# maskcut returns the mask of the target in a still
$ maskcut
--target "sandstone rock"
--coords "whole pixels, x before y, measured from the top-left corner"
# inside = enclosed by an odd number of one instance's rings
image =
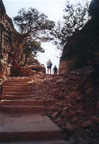
[[[57,89],[53,89],[53,95],[58,96],[59,92],[59,90]]]
[[[66,129],[68,133],[73,133],[75,129],[74,126],[69,123],[66,125]]]
[[[64,83],[64,79],[58,79],[56,82],[56,84]]]
[[[65,96],[61,93],[60,92],[58,98],[61,99],[65,98],[63,97]]]
[[[60,107],[58,109],[59,114],[61,112],[62,112],[63,109]]]
[[[67,142],[66,140],[67,144],[75,144],[76,141],[74,141],[76,140],[71,137]]]
[[[79,137],[78,140],[78,144],[85,144],[85,140],[83,138]]]
[[[72,89],[72,85],[67,85],[65,86],[68,91],[70,91]]]
[[[93,131],[96,132],[99,130],[97,126],[93,124],[91,126]]]
[[[68,103],[67,106],[70,108],[72,108],[72,104]]]
[[[87,128],[86,131],[89,135],[90,134],[92,133],[92,130],[89,128]],[[92,126],[91,125],[91,127],[92,127]]]
[[[53,106],[50,107],[51,112],[52,111],[56,111],[57,109],[57,107],[53,105]]]
[[[2,84],[0,84],[0,96],[2,93]]]
[[[56,119],[58,115],[58,112],[56,112],[51,116],[55,119]]]
[[[84,111],[82,109],[78,109],[77,111],[76,109],[76,113],[80,116],[83,116],[84,115]]]
[[[80,101],[84,99],[84,96],[80,96],[75,99],[78,101]]]
[[[92,94],[93,90],[93,88],[91,87],[87,90],[86,90],[85,94],[88,96]]]
[[[69,109],[69,107],[64,107],[63,110],[65,112],[67,112]]]
[[[87,81],[84,86],[85,89],[87,89],[91,87],[92,86],[92,82],[88,81]]]
[[[96,107],[99,111],[99,102],[98,100]]]
[[[69,94],[70,97],[74,97],[74,92],[72,92],[70,93]]]
[[[93,115],[92,117],[91,115],[91,119],[94,123],[99,124],[99,117]]]
[[[63,124],[63,120],[62,119],[58,117],[56,120],[57,122]]]
[[[71,117],[70,116],[69,113],[65,112],[62,112],[61,115],[65,118],[67,119]]]
[[[83,89],[85,84],[88,80],[88,78],[87,77],[83,77],[79,85],[79,88],[82,89]]]
[[[75,83],[75,81],[69,81],[70,86],[71,85],[74,85]]]
[[[56,89],[57,87],[57,85],[53,83],[49,83],[49,88]]]
[[[38,72],[47,73],[45,71],[45,67],[43,65],[36,63],[38,64],[27,66],[34,71]]]
[[[18,76],[33,76],[35,73],[36,72],[27,67],[21,67],[23,68],[20,67],[18,71]]]
[[[75,116],[76,115],[76,111],[74,111],[70,109],[69,110],[68,112],[70,116]]]
[[[79,93],[75,91],[74,91],[70,93],[69,94],[70,97],[76,97],[74,98],[79,97]]]
[[[68,72],[68,63],[69,65],[70,61],[60,61],[59,72],[59,74],[67,74]]]
[[[71,123],[74,123],[78,121],[78,119],[75,115],[75,117],[73,117],[71,121],[73,122]]]
[[[66,100],[69,100],[70,98],[70,96],[65,94],[65,96],[64,96]]]
[[[41,83],[39,86],[40,89],[42,89],[46,86],[45,85]]]
[[[61,84],[56,85],[56,87],[59,91],[62,90],[63,86],[64,86],[62,82]]]
[[[83,77],[79,85],[79,87],[81,90],[86,89],[87,89],[92,86],[92,80],[91,79],[87,77]]]
[[[92,122],[93,121],[89,120],[84,122],[83,121],[82,127],[85,128],[91,126]]]

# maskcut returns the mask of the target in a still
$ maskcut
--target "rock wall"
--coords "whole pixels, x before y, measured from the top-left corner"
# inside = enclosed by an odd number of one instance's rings
[[[69,70],[68,67],[68,63],[69,65],[70,61],[61,60],[60,62],[59,69],[59,74],[68,74]]]
[[[33,75],[34,73],[31,68],[27,67],[23,68],[20,66],[22,61],[24,64],[26,54],[23,51],[23,46],[25,42],[24,37],[24,35],[19,34],[14,28],[13,23],[10,17],[6,14],[6,10],[4,6],[3,1],[1,0],[0,3],[0,78],[4,79],[11,76],[26,76]],[[37,62],[36,64],[39,68],[40,66],[39,70],[40,72],[43,68],[44,70],[44,67],[40,65],[39,66]],[[38,67],[37,70],[35,67],[35,71],[36,70],[38,71]]]
[[[66,44],[63,49],[63,53],[62,53],[60,65],[61,69],[65,68],[65,66],[67,70],[68,68],[68,60],[72,60],[71,61],[69,65],[69,68],[74,69],[80,68],[85,66],[88,65],[92,65],[94,68],[97,75],[98,77],[99,69],[99,36],[99,32],[98,34],[99,28],[99,4],[98,0],[93,0],[89,8],[89,13],[91,16],[91,18],[85,25],[81,30],[77,31],[75,31],[71,37],[70,36]],[[66,66],[63,65],[64,61],[66,61]],[[65,70],[66,72],[68,71],[66,70]]]
[[[2,0],[0,2],[0,78],[4,78],[8,76],[10,76],[10,66],[11,66],[10,64],[9,53],[11,50],[11,45],[12,47],[11,42],[11,34],[14,28],[13,25],[12,20],[7,16],[5,8],[3,4]]]

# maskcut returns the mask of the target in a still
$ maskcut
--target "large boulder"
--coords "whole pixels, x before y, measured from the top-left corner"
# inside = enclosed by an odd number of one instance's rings
[[[36,65],[31,65],[27,67],[30,68],[30,69],[35,71],[38,72],[46,73],[46,71],[44,65],[38,65],[34,64]]]
[[[35,73],[36,72],[27,67],[20,67],[18,71],[18,76],[33,76]]]

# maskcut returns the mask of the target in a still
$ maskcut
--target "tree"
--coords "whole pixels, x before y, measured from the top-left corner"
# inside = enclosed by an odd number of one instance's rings
[[[28,59],[31,55],[32,52],[32,56],[35,57],[37,55],[38,51],[43,52],[44,52],[44,50],[41,46],[41,43],[34,40],[30,40],[26,41],[26,42],[23,46],[23,51],[26,55],[24,64],[28,63],[27,62],[27,57]]]
[[[55,25],[53,21],[50,21],[44,13],[41,13],[35,9],[31,8],[30,8],[26,11],[25,9],[21,9],[18,13],[18,15],[13,19],[15,23],[18,27],[20,31],[20,32],[22,35],[26,35],[28,39],[28,37],[31,37],[33,39],[42,41],[47,39],[49,38],[45,38],[45,34],[49,32],[47,31],[50,31]]]
[[[68,38],[72,36],[75,32],[81,30],[89,19],[90,18],[88,12],[89,3],[88,0],[86,0],[85,5],[84,3],[83,7],[81,3],[72,4],[72,2],[71,4],[69,0],[66,1],[66,6],[64,10],[65,14],[63,17],[64,21],[64,25],[62,27],[62,25],[59,21],[58,23],[56,27],[55,27],[53,31],[53,35],[54,35],[56,39],[55,40],[55,44],[57,44],[57,42],[60,46],[64,47],[68,41]]]
[[[17,16],[13,18],[14,22],[17,26],[19,29],[19,31],[23,38],[23,43],[21,39],[23,50],[23,54],[24,52],[26,56],[25,57],[25,63],[27,62],[27,58],[32,55],[34,57],[36,56],[38,52],[44,52],[43,48],[41,48],[41,42],[44,41],[49,41],[50,39],[49,34],[52,29],[53,29],[54,25],[55,25],[53,21],[50,21],[44,13],[41,13],[35,9],[31,8],[30,7],[27,11],[24,9],[22,9],[19,11]],[[19,41],[20,43],[20,40]]]

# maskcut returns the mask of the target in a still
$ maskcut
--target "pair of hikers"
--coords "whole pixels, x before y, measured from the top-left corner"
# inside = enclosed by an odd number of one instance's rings
[[[49,73],[51,74],[52,63],[50,59],[47,61],[47,73],[51,72]],[[57,75],[57,69],[56,64],[53,69],[55,75],[56,73]]]

